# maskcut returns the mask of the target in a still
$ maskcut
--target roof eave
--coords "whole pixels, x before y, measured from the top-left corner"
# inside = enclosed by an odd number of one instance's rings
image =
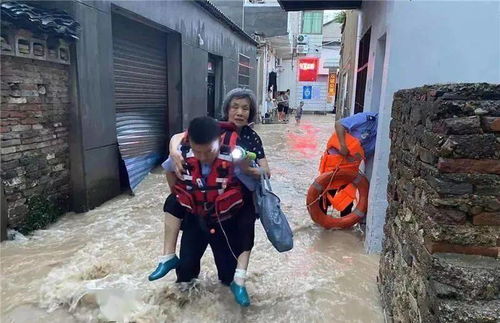
[[[226,16],[214,5],[210,1],[206,0],[195,0],[194,2],[206,10],[216,18],[225,24],[232,30],[250,42],[254,45],[257,46],[259,43],[243,30]]]

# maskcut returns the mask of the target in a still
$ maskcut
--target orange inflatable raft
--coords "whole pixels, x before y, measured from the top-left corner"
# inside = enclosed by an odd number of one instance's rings
[[[319,169],[320,174],[311,185],[308,190],[306,202],[309,213],[313,221],[327,229],[337,228],[342,229],[350,228],[361,220],[366,215],[369,184],[365,175],[359,172],[359,166],[361,162],[365,157],[364,151],[358,139],[347,133],[345,135],[346,144],[349,151],[348,156],[342,156],[339,152],[339,143],[337,135],[334,133],[330,138],[327,144],[327,148],[321,158]],[[330,207],[342,212],[352,203],[354,203],[354,209],[349,214],[342,217],[334,217],[329,215]]]

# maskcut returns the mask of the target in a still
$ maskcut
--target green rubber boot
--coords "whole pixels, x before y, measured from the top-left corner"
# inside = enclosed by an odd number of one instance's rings
[[[250,304],[250,299],[245,286],[241,286],[237,284],[233,281],[230,285],[230,289],[234,296],[236,302],[240,305],[244,307],[248,307]]]
[[[177,256],[173,256],[175,257],[165,262],[160,262],[154,272],[149,275],[148,279],[149,281],[153,281],[159,279],[163,277],[171,270],[177,267],[177,266],[179,262],[179,258]]]

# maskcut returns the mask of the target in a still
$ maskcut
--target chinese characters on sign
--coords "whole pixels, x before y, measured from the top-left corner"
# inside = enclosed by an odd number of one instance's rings
[[[307,58],[300,58],[299,61],[299,81],[304,82],[313,82],[317,80],[319,58],[315,57],[309,57]]]
[[[335,73],[331,73],[329,74],[328,85],[328,91],[327,102],[329,103],[333,102],[333,99],[335,95],[336,87],[336,75]]]

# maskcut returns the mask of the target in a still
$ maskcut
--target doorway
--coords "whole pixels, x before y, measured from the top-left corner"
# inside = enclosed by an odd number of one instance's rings
[[[215,117],[215,62],[209,55],[207,73],[208,71],[207,80],[207,116],[214,117]]]
[[[356,87],[355,100],[354,113],[363,112],[366,86],[368,65],[369,57],[370,44],[371,32],[370,28],[365,34],[360,41],[359,49]]]
[[[269,76],[268,91],[268,93],[271,88],[272,85],[273,87],[273,98],[276,98],[277,86],[277,76],[276,72],[272,72],[268,74],[270,75]]]
[[[222,88],[221,84],[222,80],[222,72],[221,68],[222,64],[222,58],[216,55],[208,54],[207,71],[207,116],[214,118],[220,118],[221,114],[220,107],[221,109]]]

